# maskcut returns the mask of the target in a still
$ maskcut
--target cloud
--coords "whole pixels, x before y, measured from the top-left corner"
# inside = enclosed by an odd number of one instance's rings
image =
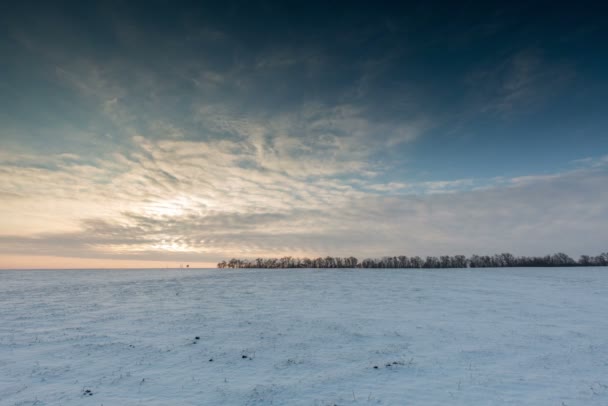
[[[361,20],[361,12],[316,15],[316,24],[298,25],[285,10],[234,9],[225,15],[217,10],[195,14],[190,8],[158,6],[143,14],[131,5],[99,5],[90,12],[46,7],[36,14],[25,8],[1,17],[10,35],[0,43],[7,55],[1,94],[0,186],[1,252],[7,253],[79,256],[93,258],[204,258],[214,260],[230,255],[331,254],[381,255],[398,252],[419,254],[461,251],[534,250],[596,249],[603,236],[606,215],[602,205],[606,158],[578,161],[571,172],[485,178],[476,171],[490,170],[467,162],[462,179],[436,177],[432,171],[458,167],[471,156],[482,156],[486,147],[469,140],[466,151],[449,137],[456,132],[492,137],[486,118],[499,125],[512,116],[531,111],[548,102],[576,76],[570,64],[553,57],[562,48],[543,51],[542,44],[492,42],[497,34],[521,27],[518,14],[491,14],[487,20],[468,12],[459,17],[424,9],[401,14],[375,8]],[[256,26],[270,15],[273,24]],[[446,63],[454,55],[464,58],[457,63]],[[527,174],[523,157],[517,171]],[[485,56],[485,43],[492,43],[492,51]],[[545,123],[529,121],[536,129]],[[574,243],[564,244],[568,233]],[[554,159],[571,160],[562,154]]]
[[[533,49],[525,49],[511,54],[500,63],[493,61],[491,67],[475,69],[465,80],[473,90],[472,94],[480,113],[496,114],[505,117],[533,109],[549,100],[573,80],[575,73],[573,67],[565,63],[548,63],[543,57],[542,51]]]
[[[99,160],[94,167],[82,165],[73,156],[49,157],[55,164],[48,168],[35,168],[3,162],[0,173],[0,190],[12,196],[13,204],[2,204],[2,218],[14,218],[26,207],[37,213],[52,205],[49,215],[71,223],[70,228],[54,223],[49,228],[18,233],[15,228],[3,226],[1,238],[2,254],[18,254],[118,259],[212,261],[232,256],[311,255],[340,255],[379,256],[393,254],[422,255],[509,251],[518,254],[542,254],[555,251],[566,251],[573,255],[603,251],[608,229],[608,210],[604,203],[608,197],[605,186],[608,176],[605,165],[595,165],[557,174],[492,180],[463,179],[457,181],[406,183],[394,182],[378,183],[364,177],[355,179],[322,176],[301,178],[258,161],[255,147],[231,141],[195,142],[176,140],[152,141],[137,137],[133,142],[140,147],[125,155],[116,154],[109,160]],[[244,168],[241,161],[248,156],[256,165]]]
[[[479,185],[485,180],[477,179],[456,179],[458,180],[442,181],[433,181],[406,183],[398,182],[392,182],[376,184],[369,184],[365,185],[365,189],[381,192],[389,192],[393,194],[408,194],[410,195],[460,192],[464,190],[470,190],[474,188],[479,188]]]

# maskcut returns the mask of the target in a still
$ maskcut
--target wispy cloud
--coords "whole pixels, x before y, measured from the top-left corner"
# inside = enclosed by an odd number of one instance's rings
[[[477,69],[468,76],[467,81],[474,90],[473,94],[477,99],[477,103],[480,113],[492,113],[507,117],[534,109],[546,102],[573,80],[575,73],[573,67],[565,63],[547,63],[541,51],[532,49],[526,49],[511,54],[499,64],[493,63],[490,67]]]
[[[494,181],[494,186],[476,189],[483,180],[466,180],[405,184],[397,182],[375,183],[373,179],[359,178],[353,183],[348,178],[307,175],[306,177],[290,176],[284,169],[264,166],[254,147],[224,140],[213,142],[191,142],[171,139],[155,142],[137,137],[134,142],[138,147],[129,156],[121,155],[98,161],[94,167],[79,164],[70,156],[55,157],[55,165],[48,168],[29,167],[4,161],[0,173],[0,189],[13,196],[14,203],[2,205],[3,218],[13,218],[26,207],[37,213],[52,201],[53,207],[49,215],[73,222],[70,227],[52,222],[47,229],[37,218],[38,229],[19,234],[17,224],[4,226],[2,240],[3,253],[119,258],[139,258],[143,260],[213,260],[232,255],[260,256],[290,254],[339,254],[382,255],[397,252],[412,254],[490,252],[507,249],[521,254],[575,247],[578,252],[601,250],[608,218],[604,201],[608,197],[602,185],[608,180],[605,164],[551,175],[521,177]],[[242,166],[243,157],[249,157],[254,165]]]
[[[594,61],[582,50],[568,53],[553,37],[504,41],[503,34],[522,25],[518,10],[506,8],[483,18],[474,13],[437,13],[432,9],[414,8],[403,14],[372,7],[363,14],[350,10],[329,10],[303,25],[279,7],[259,9],[254,4],[194,13],[190,5],[154,4],[143,14],[131,3],[65,9],[41,4],[37,14],[17,4],[0,17],[5,35],[0,38],[4,60],[0,75],[0,253],[11,254],[153,260],[182,257],[215,260],[228,255],[333,254],[381,255],[396,252],[419,254],[503,249],[545,251],[599,250],[606,219],[602,182],[606,181],[606,157],[569,161],[595,152],[569,152],[574,135],[560,134],[569,145],[516,130],[549,127],[563,111],[551,102],[573,83],[582,89],[579,66]],[[534,138],[542,159],[492,151],[487,145],[517,138]],[[579,103],[573,126],[587,123],[585,108],[592,106],[598,118],[604,89],[598,85],[585,105]],[[605,142],[594,132],[604,121],[595,118],[586,136],[602,155]],[[597,64],[587,70],[585,86],[604,83],[591,77]],[[581,34],[566,39],[582,45]],[[538,169],[549,159],[556,165]],[[538,32],[528,24],[522,32]],[[272,24],[257,24],[271,16]]]

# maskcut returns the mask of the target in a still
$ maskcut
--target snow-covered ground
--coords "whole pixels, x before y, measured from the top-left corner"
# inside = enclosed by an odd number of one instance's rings
[[[0,271],[0,405],[368,405],[608,405],[608,269],[596,268],[544,269],[376,270],[154,270],[118,271]]]

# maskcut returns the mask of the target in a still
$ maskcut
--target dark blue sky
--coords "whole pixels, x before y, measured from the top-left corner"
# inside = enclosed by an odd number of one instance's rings
[[[87,231],[90,257],[142,258],[160,260],[179,252],[204,262],[228,253],[260,255],[272,252],[366,251],[377,256],[387,251],[487,250],[531,247],[529,243],[500,237],[486,247],[457,243],[454,233],[435,224],[435,215],[419,225],[420,212],[413,220],[399,210],[412,206],[411,198],[433,207],[432,199],[490,198],[491,193],[520,193],[531,182],[559,182],[572,178],[572,186],[591,202],[592,192],[580,192],[581,177],[602,183],[608,149],[608,79],[608,13],[599,2],[569,4],[534,2],[524,4],[424,3],[396,6],[389,3],[163,2],[17,2],[0,5],[0,136],[3,212],[7,216],[25,215],[23,207],[50,213],[19,229],[9,221],[0,232],[14,246],[25,247],[35,235],[69,236],[60,255],[73,256],[83,248],[69,239]],[[374,242],[350,241],[344,235],[362,218],[378,226]],[[402,235],[388,226],[396,223],[417,228],[425,237],[411,242],[412,249],[392,242]],[[154,228],[154,233],[140,231],[156,217],[169,218],[182,226]],[[337,210],[353,215],[332,228],[317,227]],[[117,242],[104,234],[110,226],[127,228],[134,236]],[[522,212],[513,212],[503,227],[513,232],[521,227]],[[212,242],[180,222],[189,221],[208,228]],[[589,224],[606,221],[605,206],[598,202]],[[246,230],[225,232],[230,221],[250,224]],[[555,243],[555,249],[581,251],[585,247]],[[6,248],[6,255],[28,254],[28,249]],[[496,202],[474,200],[490,210]],[[103,213],[92,202],[106,202]],[[523,212],[541,210],[541,202]],[[293,218],[304,219],[294,230]],[[567,230],[585,229],[582,222]],[[73,202],[81,202],[76,216]]]

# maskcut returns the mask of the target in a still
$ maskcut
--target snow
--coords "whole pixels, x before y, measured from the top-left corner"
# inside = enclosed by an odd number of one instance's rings
[[[0,405],[369,405],[607,405],[608,395],[608,268],[520,268],[516,269],[379,270],[369,269],[333,270],[244,270],[0,271]]]

